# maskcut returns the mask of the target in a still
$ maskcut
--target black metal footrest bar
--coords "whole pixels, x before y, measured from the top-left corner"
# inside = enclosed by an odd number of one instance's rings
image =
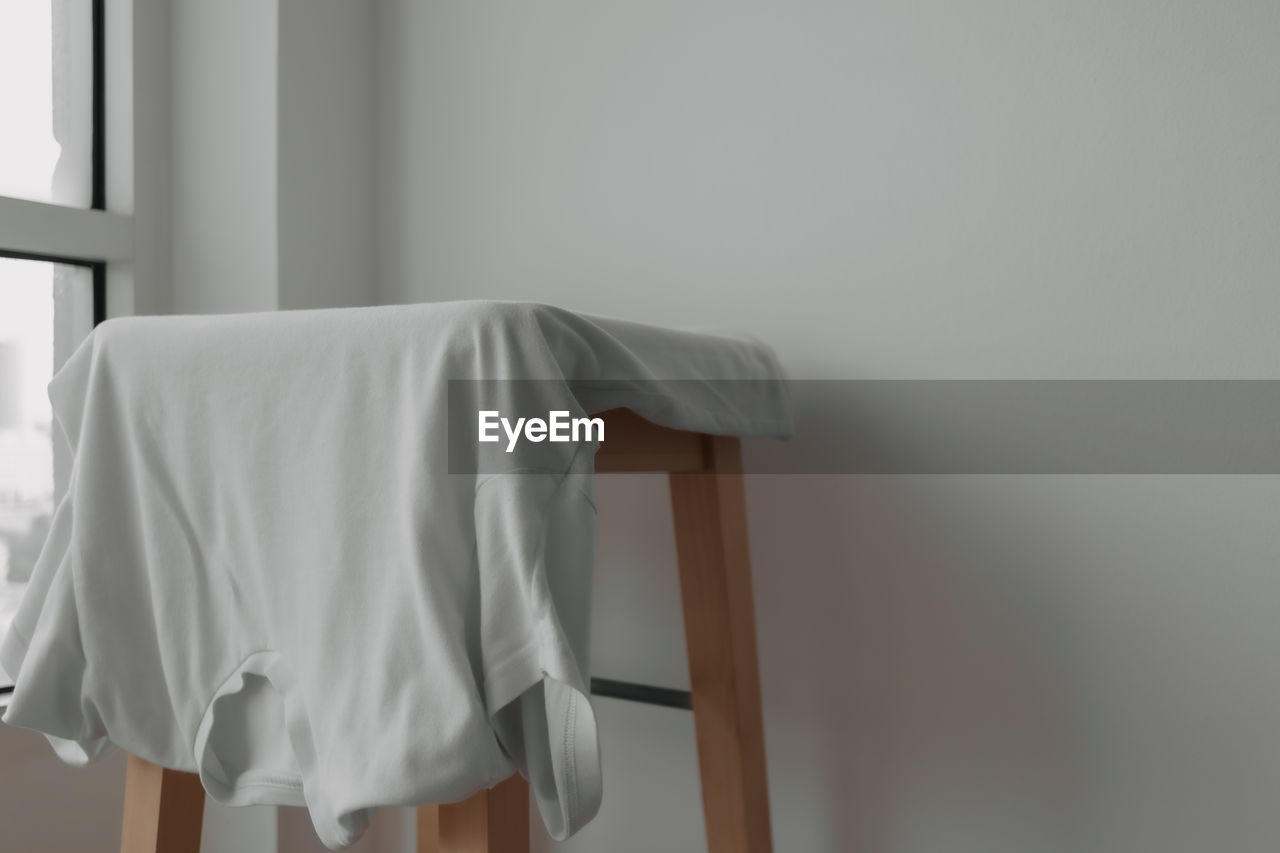
[[[609,679],[592,677],[590,681],[590,689],[593,695],[626,700],[647,704],[687,710],[692,710],[692,699],[689,691],[658,687]]]

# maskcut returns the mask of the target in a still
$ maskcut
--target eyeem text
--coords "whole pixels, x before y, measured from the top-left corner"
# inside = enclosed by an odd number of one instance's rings
[[[489,443],[501,441],[500,431],[505,434],[507,441],[506,452],[512,452],[521,437],[536,444],[543,441],[557,442],[604,441],[604,422],[602,418],[579,417],[571,419],[569,411],[550,411],[547,418],[517,418],[514,423],[495,410],[481,410],[478,414],[478,441]]]

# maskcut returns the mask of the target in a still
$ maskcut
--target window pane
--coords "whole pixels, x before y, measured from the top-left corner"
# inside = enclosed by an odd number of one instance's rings
[[[92,4],[84,0],[0,0],[0,179],[0,194],[87,208],[92,196]]]
[[[0,637],[7,629],[44,540],[56,501],[65,490],[70,468],[69,454],[63,443],[54,441],[51,409],[46,388],[56,368],[63,363],[92,327],[93,305],[92,272],[83,267],[0,257]],[[0,685],[10,685],[9,677],[0,670]]]

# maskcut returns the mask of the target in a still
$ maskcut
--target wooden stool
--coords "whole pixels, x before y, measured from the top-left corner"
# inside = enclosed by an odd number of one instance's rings
[[[667,472],[670,480],[691,687],[691,694],[593,679],[593,693],[679,706],[692,701],[709,853],[770,853],[772,847],[745,505],[739,439],[661,428],[622,408],[605,413],[606,439],[596,456],[597,472]],[[198,853],[205,793],[197,775],[163,768],[129,755],[121,853]],[[518,774],[459,803],[417,808],[417,846],[419,853],[526,853],[529,849],[529,784]]]

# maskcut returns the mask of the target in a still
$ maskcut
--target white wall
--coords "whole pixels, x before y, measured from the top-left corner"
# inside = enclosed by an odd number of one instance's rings
[[[172,166],[173,312],[190,313],[310,308],[370,304],[375,294],[374,227],[374,4],[332,0],[243,0],[215,4],[185,0],[172,5]]]
[[[277,97],[278,16],[276,4],[242,0],[216,4],[182,0],[171,8],[171,129],[172,163],[171,188],[173,278],[170,299],[173,313],[269,310],[277,307],[276,284],[279,272],[277,153],[278,106]]]
[[[376,294],[375,176],[375,3],[344,0],[279,0],[278,127],[278,227],[280,251],[279,307],[285,309],[372,304]]]
[[[462,3],[383,0],[379,6],[379,297],[383,303],[479,297],[530,299],[665,324],[715,323],[751,331],[772,342],[797,378],[1200,378],[1276,377],[1280,204],[1280,108],[1274,58],[1280,47],[1280,9],[1270,2],[894,3],[777,2]],[[783,851],[1113,851],[1127,853],[1272,849],[1280,826],[1273,800],[1280,787],[1280,680],[1271,652],[1279,643],[1275,478],[1101,477],[780,477],[753,481],[749,491],[775,838]],[[662,484],[604,482],[594,672],[616,677],[686,684]],[[607,777],[603,815],[563,850],[701,849],[690,730],[665,712],[600,703]]]

